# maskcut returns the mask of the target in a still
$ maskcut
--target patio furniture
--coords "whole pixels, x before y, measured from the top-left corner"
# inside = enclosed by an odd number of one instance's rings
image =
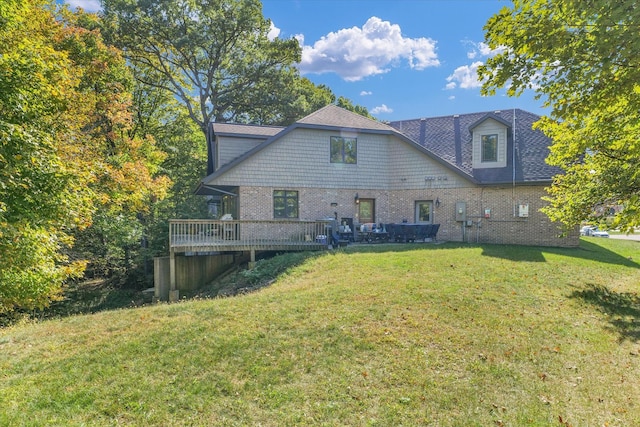
[[[387,232],[377,228],[370,231],[366,232],[365,239],[366,242],[371,243],[381,243],[388,242],[389,238],[389,236]]]
[[[343,227],[345,227],[344,231],[341,233],[341,237],[349,239],[352,243],[355,239],[356,230],[354,227],[354,223],[353,218],[343,217],[341,219],[341,223]]]
[[[339,233],[333,230],[332,235],[332,245],[335,247],[345,247],[348,245],[349,241],[348,239],[344,239],[340,237]]]
[[[428,238],[435,242],[437,240],[436,236],[440,226],[440,224],[432,224],[432,226],[430,232],[427,236],[427,238]]]

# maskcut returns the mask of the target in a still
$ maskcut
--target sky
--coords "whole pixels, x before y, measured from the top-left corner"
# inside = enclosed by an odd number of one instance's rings
[[[303,75],[316,84],[325,84],[338,96],[344,96],[355,104],[364,106],[379,120],[388,121],[519,108],[540,115],[547,114],[540,100],[535,100],[532,92],[513,99],[502,91],[491,97],[482,97],[475,69],[494,53],[484,43],[484,26],[489,18],[512,2],[504,0],[262,0],[264,17],[272,21],[271,37],[296,38],[302,46],[302,60],[298,67]],[[90,12],[99,11],[99,0],[65,0],[70,6],[82,8]]]

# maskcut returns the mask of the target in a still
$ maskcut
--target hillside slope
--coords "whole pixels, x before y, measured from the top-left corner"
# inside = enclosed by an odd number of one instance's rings
[[[578,250],[492,246],[440,245],[368,245],[315,256],[283,273],[271,286],[240,296],[105,312],[0,329],[0,425],[147,425],[288,426],[295,425],[352,426],[427,425],[442,426],[599,425],[617,426],[640,425],[640,355],[639,242],[585,239]]]

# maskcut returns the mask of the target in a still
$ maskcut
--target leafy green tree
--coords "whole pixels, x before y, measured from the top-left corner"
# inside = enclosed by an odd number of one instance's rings
[[[273,100],[266,94],[286,83],[291,74],[292,64],[300,60],[300,48],[296,40],[269,40],[270,21],[263,19],[260,0],[209,0],[205,1],[187,0],[103,0],[104,16],[114,43],[124,49],[129,60],[135,67],[144,69],[145,73],[135,74],[143,83],[167,90],[185,105],[191,118],[206,135],[208,122],[234,120],[236,116],[249,113],[261,103],[272,106]]]
[[[56,41],[57,48],[65,51],[73,62],[75,71],[79,78],[79,83],[76,88],[80,102],[70,113],[82,118],[76,121],[77,127],[69,129],[83,136],[76,144],[70,143],[66,144],[76,164],[76,169],[88,178],[85,185],[92,191],[94,211],[91,226],[75,233],[74,256],[89,260],[89,269],[93,274],[110,277],[123,282],[130,280],[140,261],[144,231],[140,218],[149,212],[152,202],[165,196],[170,181],[160,166],[166,156],[157,146],[156,140],[151,135],[133,131],[135,117],[132,105],[132,93],[134,82],[131,72],[119,50],[104,43],[100,29],[101,25],[98,16],[80,12],[72,13],[63,8],[58,18],[64,25],[64,31]]]
[[[202,197],[194,194],[195,184],[202,178],[202,174],[206,170],[207,152],[204,135],[190,118],[187,111],[167,92],[152,86],[137,84],[134,93],[134,104],[135,116],[133,132],[153,136],[158,146],[167,155],[161,165],[161,170],[172,180],[172,186],[168,189],[166,197],[153,203],[150,210],[140,217],[145,228],[143,238],[147,243],[143,256],[148,258],[168,253],[168,218],[207,218],[209,214],[206,202]]]
[[[88,223],[91,211],[84,207],[85,196],[75,185],[73,172],[60,156],[57,144],[57,133],[61,125],[58,119],[70,100],[69,96],[77,82],[70,62],[64,53],[55,50],[50,38],[60,30],[50,11],[45,8],[46,2],[37,0],[21,1],[8,0],[0,9],[0,280],[0,314],[18,306],[28,308],[42,307],[59,295],[62,284],[66,279],[80,274],[83,266],[81,262],[70,262],[61,250],[69,243],[69,237],[65,230]]]
[[[126,65],[116,49],[104,45],[99,32],[81,26],[83,20],[89,22],[96,18],[59,9],[52,0],[7,1],[0,10],[0,173],[0,313],[19,308],[30,309],[43,307],[59,296],[65,281],[82,274],[86,261],[71,249],[74,235],[80,235],[98,218],[125,218],[147,208],[149,197],[161,198],[168,183],[157,168],[163,157],[151,138],[128,138],[125,131],[130,125],[130,95],[127,82],[131,81]]]
[[[233,121],[239,123],[251,123],[286,126],[307,115],[335,101],[335,95],[327,86],[321,85],[317,86],[308,79],[298,75],[297,69],[280,75],[280,79],[269,81],[270,86],[264,85],[261,91],[262,101],[254,103],[247,101],[243,112],[237,111],[233,117]]]
[[[353,105],[352,101],[344,97],[340,96],[337,101],[336,105],[343,108],[356,113],[363,116],[371,119],[376,120],[376,118],[370,115],[368,111],[365,107],[358,105]]]
[[[295,64],[301,59],[301,49],[296,39],[268,39],[271,22],[262,16],[262,6],[259,0],[184,0],[103,0],[105,27],[112,42],[123,49],[134,70],[134,75],[142,84],[165,91],[185,107],[190,117],[210,142],[208,123],[224,121],[281,125],[286,125],[334,101],[335,97],[328,87],[315,85],[307,79],[300,76]],[[207,169],[202,169],[199,176],[206,174]],[[208,164],[208,172],[212,172],[212,164]]]
[[[551,110],[550,117],[544,118],[536,125],[554,140],[548,162],[564,169],[564,174],[557,176],[549,190],[550,206],[544,210],[551,218],[572,226],[583,220],[601,220],[613,210],[622,207],[612,225],[627,229],[640,225],[640,123],[636,118],[640,109],[640,43],[637,36],[640,8],[632,1],[586,0],[514,0],[512,7],[505,7],[487,22],[485,38],[490,47],[501,50],[479,70],[480,77],[486,80],[482,89],[485,94],[494,94],[498,88],[506,87],[508,94],[516,96],[528,89],[533,89]]]

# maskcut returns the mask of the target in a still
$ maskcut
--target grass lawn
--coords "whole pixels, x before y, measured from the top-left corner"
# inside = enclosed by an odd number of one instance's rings
[[[327,426],[640,426],[640,242],[585,238],[578,250],[488,245],[364,245],[312,256],[282,273],[272,285],[238,297],[189,301],[18,324],[0,330],[0,425],[54,425]]]

